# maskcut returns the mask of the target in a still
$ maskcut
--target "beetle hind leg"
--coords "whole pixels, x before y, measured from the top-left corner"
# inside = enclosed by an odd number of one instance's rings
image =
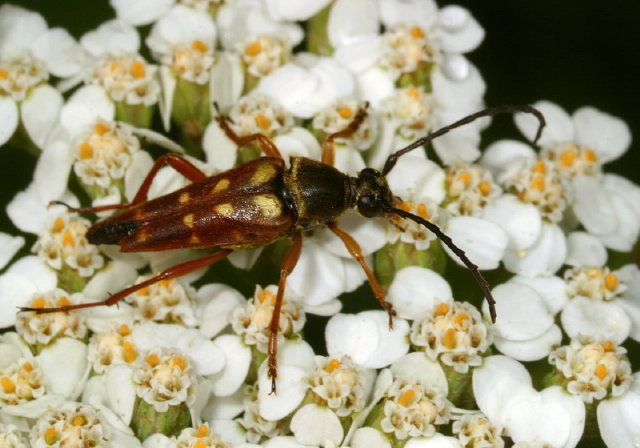
[[[329,135],[326,139],[323,145],[323,151],[321,161],[326,164],[334,166],[335,162],[335,139],[340,138],[347,139],[354,135],[358,130],[367,116],[367,112],[368,102],[365,106],[359,109],[356,115],[345,129]]]

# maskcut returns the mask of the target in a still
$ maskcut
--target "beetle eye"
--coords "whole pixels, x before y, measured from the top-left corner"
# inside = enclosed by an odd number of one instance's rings
[[[383,211],[379,204],[378,197],[373,194],[368,194],[360,196],[358,200],[357,207],[360,214],[365,217],[370,218],[376,217],[382,214]]]

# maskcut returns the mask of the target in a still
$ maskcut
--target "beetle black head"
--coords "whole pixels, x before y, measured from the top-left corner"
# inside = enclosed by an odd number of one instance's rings
[[[393,204],[393,196],[389,187],[386,179],[380,171],[370,168],[365,168],[359,174],[356,183],[355,207],[358,213],[363,216],[369,218],[377,217],[386,214]]]

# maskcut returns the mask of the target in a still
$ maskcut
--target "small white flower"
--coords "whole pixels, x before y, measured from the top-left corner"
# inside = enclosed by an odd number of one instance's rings
[[[462,446],[467,447],[493,447],[500,448],[504,447],[504,441],[501,436],[504,434],[504,428],[489,421],[486,416],[479,412],[475,413],[464,414],[458,419],[453,422],[452,429],[453,434],[456,435]]]
[[[88,359],[92,366],[93,371],[99,374],[104,374],[111,366],[122,364],[131,364],[137,360],[138,352],[133,343],[129,327],[123,323],[118,329],[107,332],[94,333],[89,341],[88,350]]]
[[[82,49],[68,32],[60,28],[49,29],[43,17],[39,14],[14,5],[6,4],[0,8],[0,20],[3,24],[3,32],[0,41],[0,109],[3,119],[0,123],[0,144],[4,144],[12,135],[21,121],[33,142],[40,148],[44,147],[50,137],[63,102],[61,94],[47,83],[50,74],[60,77],[72,76],[79,72],[83,65],[85,55]]]
[[[492,342],[492,338],[487,325],[483,320],[478,310],[468,303],[453,302],[453,304],[441,303],[429,314],[420,319],[413,322],[410,336],[412,344],[424,350],[427,356],[434,361],[439,359],[444,364],[453,368],[456,372],[467,373],[470,367],[476,367],[482,364],[482,356],[488,349]]]
[[[72,402],[66,402],[60,408],[50,410],[47,415],[39,419],[32,428],[29,436],[32,447],[58,445],[62,440],[68,443],[73,440],[75,444],[105,448],[111,445],[111,426],[107,424],[100,412],[89,405]]]
[[[190,359],[181,352],[164,348],[157,348],[149,352],[145,361],[140,364],[138,369],[134,371],[133,379],[137,386],[136,391],[137,395],[146,402],[154,407],[157,412],[166,412],[170,406],[176,406],[185,402],[189,407],[196,401],[196,380]]]
[[[139,290],[128,296],[125,300],[133,304],[134,310],[134,316],[139,320],[150,320],[161,323],[178,323],[186,327],[195,327],[197,324],[193,302],[194,301],[195,291],[192,287],[183,285],[183,283],[175,279],[159,281]],[[143,276],[136,279],[136,284],[148,280],[151,276]]]
[[[559,380],[560,384],[564,384],[567,391],[572,394],[578,396],[586,403],[591,403],[595,400],[602,400],[608,397],[619,397],[627,392],[633,379],[631,371],[631,365],[626,355],[626,349],[613,342],[602,337],[595,337],[579,336],[572,339],[570,344],[556,349],[549,356],[549,363],[553,365],[557,374],[561,375]]]
[[[27,448],[28,446],[27,441],[21,433],[21,432],[16,425],[10,424],[5,425],[0,423],[0,443],[4,446],[8,448]]]
[[[609,248],[620,251],[629,251],[640,233],[640,211],[632,198],[637,198],[640,193],[640,187],[618,176],[602,173],[602,165],[618,158],[626,152],[630,144],[631,136],[627,125],[621,120],[591,107],[580,108],[571,116],[557,105],[546,101],[542,101],[533,105],[545,115],[549,124],[538,143],[542,146],[541,156],[553,164],[560,174],[570,184],[572,201],[571,207],[580,222],[588,232],[597,237]],[[533,122],[522,115],[516,115],[516,124],[527,137],[533,134]]]
[[[32,345],[47,345],[58,338],[69,337],[80,340],[85,337],[88,330],[82,317],[76,313],[63,312],[38,314],[31,312],[24,312],[19,314],[16,323],[16,329],[26,342]],[[74,294],[70,295],[61,289],[56,289],[44,294],[35,294],[27,306],[33,308],[51,308],[71,305],[79,302],[80,294]]]
[[[538,392],[531,386],[531,378],[524,366],[507,356],[498,355],[485,358],[483,365],[473,371],[473,390],[479,408],[494,424],[503,426],[514,442],[543,441],[552,447],[576,447],[583,434],[585,422],[585,405],[579,397],[567,394],[560,386],[554,386]]]

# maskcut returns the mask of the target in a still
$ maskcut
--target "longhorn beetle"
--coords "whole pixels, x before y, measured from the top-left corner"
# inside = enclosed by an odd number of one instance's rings
[[[241,147],[256,141],[267,155],[240,165],[209,178],[189,161],[178,154],[168,153],[158,159],[146,177],[132,202],[98,207],[73,208],[63,203],[70,212],[87,213],[116,209],[120,212],[91,226],[86,235],[89,243],[119,245],[122,252],[160,251],[173,249],[219,247],[218,252],[168,268],[155,277],[119,291],[102,302],[86,303],[53,308],[20,308],[38,313],[64,312],[84,308],[115,304],[136,291],[162,280],[176,278],[218,262],[234,251],[264,246],[289,235],[294,241],[283,261],[273,315],[269,326],[270,334],[268,346],[268,375],[272,382],[272,393],[276,391],[277,367],[277,336],[280,313],[287,278],[296,265],[302,249],[302,232],[324,224],[342,240],[350,254],[362,266],[377,300],[388,314],[390,329],[395,312],[391,303],[386,301],[383,289],[364,259],[362,251],[355,239],[337,225],[339,219],[349,208],[366,218],[399,216],[423,225],[439,237],[464,263],[474,275],[489,305],[492,322],[496,320],[495,303],[487,282],[461,249],[433,223],[396,207],[397,202],[388,185],[386,177],[401,156],[456,128],[482,117],[503,113],[526,112],[536,116],[540,123],[534,142],[538,139],[545,124],[542,114],[530,106],[505,105],[477,112],[418,140],[388,157],[382,171],[366,167],[355,177],[350,177],[333,167],[335,155],[335,139],[351,137],[366,117],[366,108],[361,108],[347,128],[329,136],[324,143],[321,161],[300,157],[292,157],[289,168],[272,140],[261,134],[238,137],[218,111],[217,121],[228,137]],[[166,163],[192,182],[186,187],[152,200],[146,200],[150,185],[158,172]]]

